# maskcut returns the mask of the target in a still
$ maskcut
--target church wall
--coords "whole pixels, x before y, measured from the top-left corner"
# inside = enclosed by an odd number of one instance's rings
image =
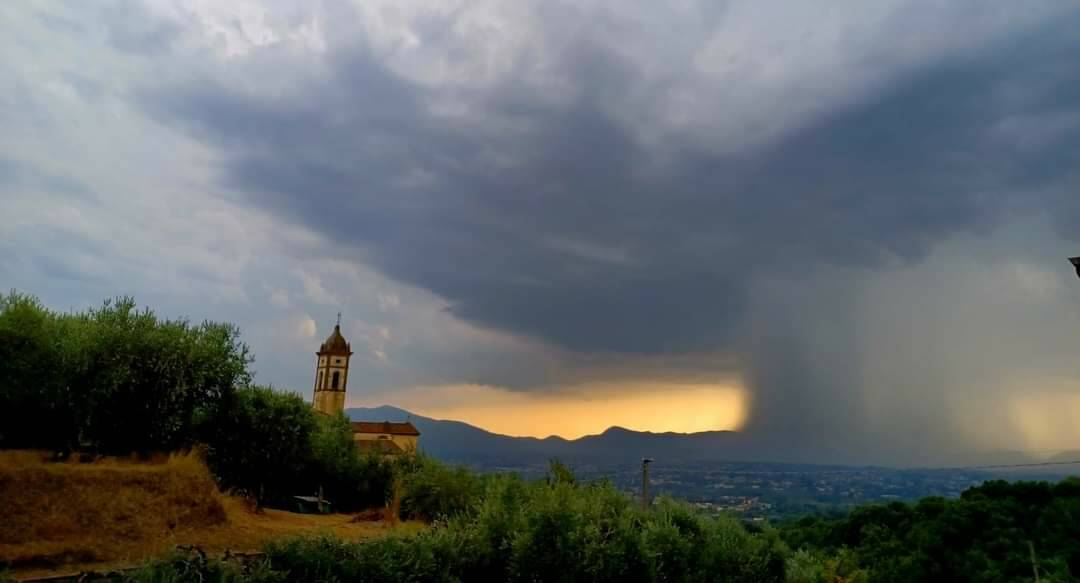
[[[396,435],[391,439],[405,451],[415,451],[417,448],[418,440],[418,436],[408,436]]]

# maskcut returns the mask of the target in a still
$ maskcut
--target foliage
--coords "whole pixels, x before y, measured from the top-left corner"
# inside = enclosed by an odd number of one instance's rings
[[[305,470],[312,464],[312,440],[316,430],[316,417],[309,405],[296,394],[278,392],[266,387],[255,386],[236,390],[230,406],[217,408],[215,414],[207,417],[202,431],[207,443],[207,462],[223,486],[237,492],[253,496],[260,502],[276,499],[295,493],[304,483]]]
[[[234,387],[250,381],[248,348],[239,341],[239,331],[232,325],[207,322],[194,326],[186,320],[159,320],[151,310],[137,310],[133,298],[121,298],[105,302],[100,308],[78,313],[58,313],[45,309],[36,298],[12,292],[0,298],[0,448],[45,448],[62,453],[82,448],[116,454],[172,451],[193,445],[195,437],[193,426],[198,410],[222,403]]]
[[[558,459],[550,459],[549,464],[547,482],[551,485],[562,483],[572,485],[576,483],[576,477],[570,467],[566,465]]]
[[[1030,542],[1036,555],[1036,564],[1042,579],[1048,581],[1072,580],[1080,574],[1080,492],[1080,479],[1069,479],[1059,483],[991,481],[965,491],[959,499],[925,498],[914,504],[897,503],[859,507],[843,518],[806,517],[783,526],[781,530],[784,539],[793,547],[840,557],[851,557],[851,561],[870,571],[873,580],[895,582],[932,580],[1001,582],[1033,578]]]
[[[436,526],[412,538],[394,537],[360,546],[331,539],[300,539],[269,547],[269,563],[252,570],[188,555],[146,567],[139,580],[309,580],[416,581],[438,580],[577,581],[774,581],[803,582],[1011,581],[1031,578],[1035,568],[1044,581],[1074,580],[1080,573],[1080,479],[1058,483],[993,481],[964,492],[960,499],[926,498],[916,503],[861,506],[845,516],[809,517],[785,524],[780,530],[746,528],[730,519],[704,519],[685,505],[663,499],[646,511],[607,482],[581,484],[566,465],[552,459],[547,479],[530,484],[512,476],[479,476],[420,455],[389,459],[373,454],[359,457],[346,417],[317,415],[300,396],[250,385],[250,356],[234,325],[162,319],[122,297],[85,312],[59,313],[45,309],[36,298],[14,292],[0,297],[0,448],[40,448],[63,457],[73,452],[147,455],[199,446],[220,485],[268,501],[321,490],[340,511],[386,506],[403,517],[433,521]]]
[[[358,457],[347,418],[318,416],[300,397],[250,386],[250,355],[235,326],[208,322],[194,326],[186,320],[161,320],[149,309],[138,310],[131,297],[107,301],[98,309],[69,313],[51,312],[32,296],[12,292],[0,297],[0,448],[32,448],[50,450],[64,457],[76,451],[123,455],[173,451],[201,446],[221,486],[265,500],[301,492],[315,494],[319,489],[342,510],[357,510],[386,504],[394,477],[394,466],[377,457]]]
[[[473,503],[482,496],[484,484],[484,478],[461,467],[450,467],[422,454],[412,456],[402,457],[394,461],[394,469],[402,484],[401,514],[403,518],[418,519],[430,521],[452,517],[468,510]]]
[[[209,559],[202,551],[195,550],[186,552],[178,550],[166,558],[149,563],[123,577],[126,583],[184,583],[195,581],[222,583],[248,582],[253,583],[283,583],[288,580],[280,574],[270,570],[266,561],[260,560],[247,564],[225,559]]]
[[[328,538],[302,538],[268,546],[271,567],[295,580],[418,581],[714,581],[783,581],[784,548],[774,533],[752,535],[732,520],[713,520],[698,515],[686,506],[664,499],[651,511],[640,510],[631,499],[606,483],[581,485],[555,479],[530,484],[511,476],[496,476],[483,482],[484,494],[468,508],[436,523],[434,527],[413,537],[392,537],[359,545]]]
[[[833,557],[824,556],[802,549],[790,554],[786,563],[786,583],[833,583],[839,581],[846,583],[866,583],[870,579],[867,571],[858,567],[857,560],[852,552],[848,549],[842,549]]]
[[[43,308],[36,298],[12,292],[0,298],[0,447],[60,449],[77,441],[81,429],[77,413],[83,400],[69,392],[73,356],[83,334],[75,335],[79,322],[62,320]]]
[[[315,420],[315,429],[311,436],[309,467],[304,474],[305,487],[314,492],[321,488],[326,498],[332,501],[337,511],[350,512],[383,506],[387,502],[395,476],[395,465],[374,452],[363,455],[359,454],[348,419],[345,415],[327,416],[312,413]]]

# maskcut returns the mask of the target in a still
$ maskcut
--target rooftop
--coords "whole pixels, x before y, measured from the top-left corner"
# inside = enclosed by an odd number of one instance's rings
[[[355,421],[350,423],[354,433],[362,433],[383,434],[413,436],[419,436],[420,432],[409,422],[391,422],[387,421],[379,422]]]
[[[335,325],[334,329],[330,336],[323,342],[320,348],[319,354],[329,353],[336,354],[351,354],[350,345],[342,335],[340,331],[340,325]]]

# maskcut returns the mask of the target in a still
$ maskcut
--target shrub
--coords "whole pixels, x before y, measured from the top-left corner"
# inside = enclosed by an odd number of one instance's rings
[[[300,488],[311,486],[304,477],[304,471],[311,466],[311,440],[316,427],[316,414],[302,398],[295,394],[277,392],[267,387],[250,387],[236,391],[233,402],[216,410],[214,415],[206,419],[203,431],[207,444],[207,461],[224,488],[255,497],[260,503],[293,494]]]
[[[187,583],[193,581],[200,581],[220,583],[283,583],[289,580],[284,574],[271,570],[267,561],[261,560],[246,564],[225,559],[209,559],[200,551],[176,551],[166,558],[150,562],[131,573],[126,574],[123,579],[126,583]]]
[[[466,511],[478,500],[483,491],[483,479],[465,468],[448,466],[426,456],[420,454],[413,456],[403,457],[395,461],[395,472],[402,480],[403,491],[401,501],[401,517],[431,521],[447,518]]]
[[[1080,569],[1080,525],[1073,519],[1080,511],[1080,481],[1068,479],[1056,485],[1040,482],[1017,482],[991,481],[965,491],[958,500],[930,496],[912,504],[896,502],[884,505],[861,506],[844,517],[803,519],[782,526],[784,537],[793,546],[832,558],[821,560],[827,576],[831,573],[853,581],[868,576],[875,581],[1015,581],[1033,576],[1033,565],[1030,544],[1035,548],[1035,566],[1044,580],[1071,580]]]
[[[207,322],[196,326],[183,319],[159,320],[150,309],[138,311],[132,298],[119,298],[87,312],[59,313],[45,309],[36,298],[12,292],[0,298],[0,448],[46,448],[60,453],[84,448],[111,454],[163,452],[191,447],[195,438],[193,428],[197,411],[217,405],[236,386],[250,382],[248,348],[239,341],[239,331],[231,325]]]
[[[298,539],[267,547],[270,566],[296,580],[348,580],[382,582],[413,581],[674,581],[783,581],[785,550],[773,534],[752,535],[734,521],[703,518],[684,505],[662,499],[654,511],[642,511],[632,500],[606,483],[578,485],[575,480],[557,479],[528,483],[512,476],[495,476],[475,482],[484,492],[461,511],[449,512],[430,529],[412,537],[393,537],[361,544],[347,543],[328,538]],[[425,484],[455,481],[458,472],[426,460],[417,460],[415,471]]]

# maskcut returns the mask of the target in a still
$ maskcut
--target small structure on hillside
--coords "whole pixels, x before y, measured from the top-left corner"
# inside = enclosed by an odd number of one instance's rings
[[[339,415],[344,409],[350,361],[352,355],[351,346],[340,332],[340,314],[331,334],[321,345],[317,354],[315,384],[312,405],[315,410],[326,415]],[[388,455],[412,454],[417,450],[420,433],[410,422],[368,421],[353,421],[351,425],[354,439],[361,453],[375,452]]]

